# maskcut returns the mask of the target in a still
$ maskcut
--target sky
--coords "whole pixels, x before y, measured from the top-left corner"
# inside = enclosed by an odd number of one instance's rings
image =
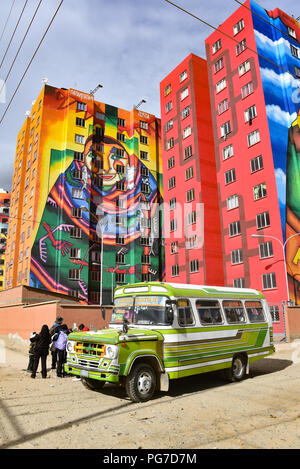
[[[143,99],[147,100],[140,109],[160,117],[159,86],[161,80],[187,56],[192,53],[205,58],[204,41],[214,30],[162,0],[64,0],[62,5],[9,108],[0,126],[0,187],[10,193],[14,161],[17,134],[25,119],[25,112],[31,109],[32,103],[38,95],[43,85],[42,79],[47,78],[49,85],[67,88],[74,88],[84,92],[90,92],[100,83],[103,87],[95,93],[95,99],[114,106],[129,110]],[[26,0],[1,0],[0,13],[0,80],[4,80],[15,56],[29,23],[40,0],[28,0],[24,12],[9,48],[8,46]],[[43,0],[33,23],[0,97],[0,119],[53,15],[61,0]],[[235,0],[174,0],[178,5],[217,27],[240,6]],[[280,8],[290,15],[299,16],[300,10],[294,0],[258,0],[259,5],[267,9]],[[5,29],[5,24],[12,5],[12,10]]]

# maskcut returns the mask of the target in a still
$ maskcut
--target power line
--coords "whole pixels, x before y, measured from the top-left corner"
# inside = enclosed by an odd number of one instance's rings
[[[33,22],[35,17],[42,2],[42,0],[40,0],[38,4],[30,22],[25,33],[15,56],[7,74],[3,83],[2,87],[0,91],[0,97],[5,84],[6,82],[7,84],[7,80],[10,75],[12,69],[17,58],[25,40]]]
[[[28,2],[28,0],[25,0],[25,2],[22,10],[20,14],[14,30],[11,37],[5,52],[1,62],[0,65],[0,70],[2,66],[8,51],[15,34],[21,19],[23,15],[23,14]]]
[[[12,11],[15,1],[16,0],[13,0],[9,13],[7,18],[3,29],[1,34],[0,41],[1,42],[3,36],[7,25]]]
[[[61,0],[45,31],[36,49],[27,66],[9,102],[1,118],[0,123],[1,124],[2,123],[7,112],[24,78],[27,73],[29,68],[35,57],[43,41],[53,22],[64,0]]]
[[[212,25],[208,22],[197,16],[180,6],[174,3],[169,0],[163,0],[166,2],[180,10],[196,19],[207,26],[211,28],[230,39],[236,43],[237,44],[239,44],[239,41],[233,37],[226,33],[220,29]],[[262,54],[251,48],[247,46],[247,49],[255,54],[260,57],[271,63],[273,65],[279,68],[290,75],[295,79],[299,79],[299,78],[288,70],[266,57]]]

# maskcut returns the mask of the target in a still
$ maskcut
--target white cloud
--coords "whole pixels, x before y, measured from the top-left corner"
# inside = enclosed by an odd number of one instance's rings
[[[277,190],[279,201],[283,204],[287,203],[286,202],[286,175],[282,169],[280,168],[276,168],[275,171],[275,175],[277,186]]]
[[[266,109],[268,118],[278,123],[284,125],[282,126],[290,127],[293,122],[297,119],[297,114],[295,111],[292,115],[288,112],[283,110],[277,105],[266,105]]]
[[[300,88],[300,80],[295,79],[290,73],[286,72],[280,73],[276,73],[273,69],[265,68],[261,68],[261,76],[263,81],[267,81],[271,82],[271,84],[275,86],[279,86],[283,87],[290,86],[293,88]]]

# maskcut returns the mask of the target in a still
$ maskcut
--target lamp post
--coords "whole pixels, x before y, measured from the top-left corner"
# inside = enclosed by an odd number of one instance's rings
[[[299,231],[298,233],[291,235],[290,237],[286,239],[285,243],[282,243],[282,241],[280,239],[270,235],[264,235],[252,234],[251,236],[255,238],[261,237],[266,238],[271,238],[279,242],[282,248],[283,254],[284,265],[285,271],[286,282],[287,294],[288,304],[290,301],[289,291],[288,282],[288,278],[287,267],[285,250],[287,242],[294,237],[300,235]]]

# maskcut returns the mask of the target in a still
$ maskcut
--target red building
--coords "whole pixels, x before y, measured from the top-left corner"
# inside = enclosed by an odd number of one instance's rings
[[[162,141],[163,177],[165,216],[165,242],[166,280],[182,283],[224,285],[222,258],[222,246],[220,228],[220,217],[218,203],[218,195],[210,103],[207,68],[205,60],[192,54],[185,58],[160,84]]]

